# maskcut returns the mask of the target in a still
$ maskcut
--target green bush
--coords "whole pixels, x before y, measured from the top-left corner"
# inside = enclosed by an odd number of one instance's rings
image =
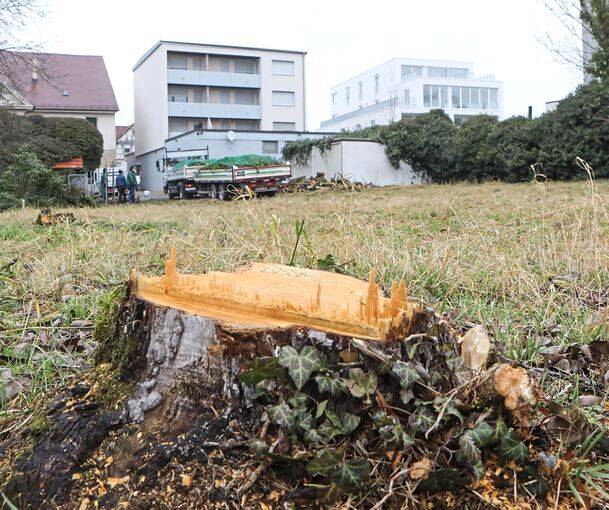
[[[22,149],[15,154],[13,163],[0,171],[0,210],[12,208],[21,206],[23,200],[27,206],[44,207],[59,205],[91,205],[93,201],[76,188],[66,185],[64,179],[41,162],[35,154]]]
[[[0,169],[13,163],[15,155],[23,149],[35,154],[42,163],[48,166],[82,156],[85,170],[91,170],[99,166],[103,150],[103,137],[95,127],[84,119],[55,117],[49,118],[36,115],[19,116],[0,109]]]
[[[283,153],[285,159],[306,163],[312,147],[317,146],[322,150],[337,138],[364,137],[378,140],[384,144],[388,159],[397,168],[401,162],[409,163],[416,174],[432,182],[475,181],[498,180],[510,182],[518,182],[533,178],[532,165],[541,164],[541,172],[551,179],[566,180],[587,177],[575,162],[577,157],[584,159],[594,168],[597,177],[609,177],[609,85],[602,81],[594,81],[579,88],[561,102],[555,111],[547,113],[536,119],[513,117],[500,122],[493,117],[485,115],[471,117],[459,127],[455,126],[444,112],[438,110],[384,126],[378,126],[319,140],[303,140],[285,145]]]

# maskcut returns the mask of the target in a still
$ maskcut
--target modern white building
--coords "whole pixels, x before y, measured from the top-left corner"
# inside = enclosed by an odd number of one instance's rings
[[[502,119],[503,115],[503,83],[494,79],[494,75],[475,77],[473,63],[465,62],[395,58],[332,87],[331,92],[331,110],[332,118],[321,123],[321,128],[325,131],[353,130],[376,125],[386,124],[427,112],[433,109],[443,109],[457,125],[471,116],[485,114],[494,116]]]
[[[134,65],[135,127],[137,134],[137,155],[162,147],[166,139],[196,129],[305,131],[305,52],[163,41],[159,41]]]

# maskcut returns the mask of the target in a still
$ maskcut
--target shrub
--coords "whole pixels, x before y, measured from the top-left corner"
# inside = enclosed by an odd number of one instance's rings
[[[64,179],[41,162],[35,154],[22,149],[15,154],[13,163],[4,169],[0,169],[0,210],[21,206],[22,199],[28,206],[44,207],[56,205],[90,205],[94,202],[79,190],[65,184]]]

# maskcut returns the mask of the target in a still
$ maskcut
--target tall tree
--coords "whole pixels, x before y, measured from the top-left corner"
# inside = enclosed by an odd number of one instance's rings
[[[609,0],[544,0],[546,7],[560,23],[564,32],[562,38],[546,34],[540,38],[542,42],[558,60],[584,72],[587,81],[591,78],[605,79],[609,77]]]
[[[12,71],[17,61],[28,61],[28,64],[32,64],[30,55],[19,53],[23,51],[36,51],[40,46],[32,41],[24,40],[21,32],[36,18],[40,17],[43,13],[39,0],[0,0],[0,84],[12,85],[14,77]],[[40,73],[44,72],[41,65]]]

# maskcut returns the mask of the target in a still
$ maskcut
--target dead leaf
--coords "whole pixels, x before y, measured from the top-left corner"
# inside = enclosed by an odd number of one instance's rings
[[[108,478],[107,480],[107,484],[112,488],[120,484],[124,484],[128,483],[130,479],[130,475],[126,475],[126,476],[118,478]]]
[[[359,360],[359,356],[357,352],[353,351],[345,350],[341,351],[340,350],[339,356],[341,359],[343,363],[354,363],[358,361]]]
[[[186,487],[190,487],[192,484],[192,477],[189,475],[185,474],[181,474],[181,481],[182,485]]]
[[[466,366],[472,370],[477,371],[484,368],[488,359],[491,347],[491,343],[486,330],[483,325],[478,324],[472,328],[459,339],[461,346],[461,355]]]
[[[79,505],[79,510],[86,510],[88,507],[90,503],[90,499],[88,498],[84,498],[81,502],[80,507]]]
[[[495,388],[498,393],[504,398],[505,407],[511,411],[516,410],[522,403],[534,406],[537,402],[537,390],[526,372],[524,368],[513,368],[507,364],[502,364],[496,369],[494,378]]]
[[[428,457],[425,457],[420,460],[414,463],[410,468],[409,475],[411,479],[416,480],[426,478],[430,471],[432,466],[431,461]]]

